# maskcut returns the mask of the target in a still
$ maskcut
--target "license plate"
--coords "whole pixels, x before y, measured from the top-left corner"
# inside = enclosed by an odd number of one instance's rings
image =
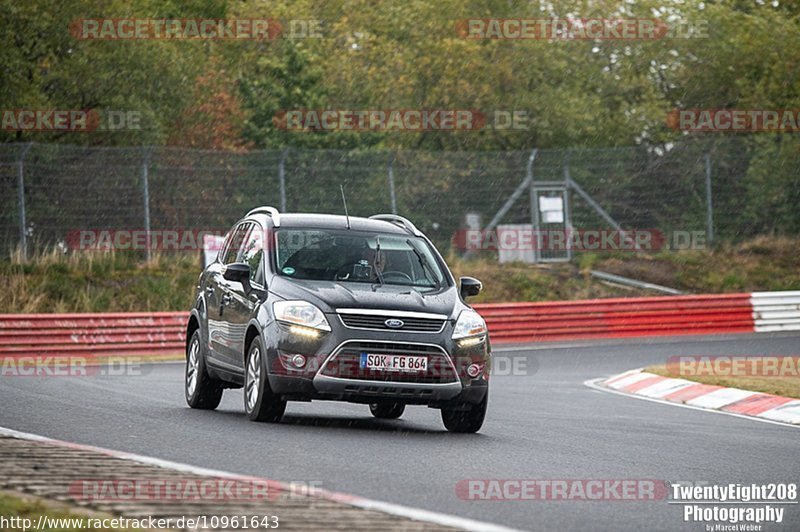
[[[405,372],[425,372],[428,368],[428,357],[424,356],[400,355],[371,354],[367,353],[361,353],[360,358],[360,367],[363,369]]]

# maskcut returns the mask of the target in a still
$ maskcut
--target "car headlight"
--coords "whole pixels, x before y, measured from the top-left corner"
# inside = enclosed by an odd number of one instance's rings
[[[456,322],[452,336],[453,339],[459,339],[484,334],[488,331],[485,322],[478,313],[472,310],[463,310],[460,314]]]
[[[298,325],[324,331],[332,331],[326,318],[320,309],[314,305],[308,302],[300,300],[295,301],[278,301],[273,303],[273,309],[276,320],[294,325]]]

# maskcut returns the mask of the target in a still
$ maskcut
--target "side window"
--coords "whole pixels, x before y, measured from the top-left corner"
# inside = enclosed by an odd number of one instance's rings
[[[244,243],[247,232],[251,224],[249,223],[243,223],[236,227],[233,231],[229,239],[220,261],[224,264],[230,264],[236,262],[239,256]]]
[[[304,249],[313,250],[317,250],[321,249],[320,245],[326,241],[330,241],[331,235],[326,231],[304,230],[293,231],[287,230],[281,230],[276,233],[277,247],[277,261],[278,270],[282,270],[283,268],[292,257],[296,260],[300,257],[296,254]]]
[[[264,285],[264,274],[262,266],[262,261],[264,246],[264,238],[265,234],[262,228],[257,224],[251,224],[251,229],[246,239],[241,256],[239,257],[239,261],[248,264],[250,267],[252,281],[257,284]]]
[[[230,242],[232,238],[235,228],[227,232],[218,251],[217,258],[218,262],[224,263],[224,259],[228,249],[230,246]]]

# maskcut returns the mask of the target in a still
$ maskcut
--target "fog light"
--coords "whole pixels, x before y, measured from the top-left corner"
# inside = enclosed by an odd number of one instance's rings
[[[468,366],[466,371],[468,376],[472,378],[475,378],[479,376],[483,370],[483,364],[472,364]]]
[[[296,354],[292,356],[290,360],[292,365],[296,367],[297,368],[303,368],[306,363],[306,357],[300,354]]]

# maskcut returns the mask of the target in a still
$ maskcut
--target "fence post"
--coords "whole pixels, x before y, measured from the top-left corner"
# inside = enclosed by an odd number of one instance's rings
[[[573,250],[571,242],[573,231],[571,218],[569,181],[571,177],[570,168],[570,159],[572,152],[568,151],[567,155],[564,159],[563,173],[564,185],[564,208],[565,228],[567,247],[567,253],[568,261],[572,261],[573,257]]]
[[[34,143],[30,142],[24,147],[21,152],[18,164],[18,173],[17,177],[18,183],[18,204],[20,231],[20,245],[22,253],[22,258],[23,262],[27,261],[27,230],[25,198],[24,171],[24,159]]]
[[[397,209],[395,187],[394,174],[393,170],[394,154],[390,154],[389,160],[387,164],[388,182],[389,192],[390,196],[391,214],[397,214]]]
[[[151,234],[150,215],[149,180],[149,165],[153,146],[148,146],[144,148],[144,158],[142,166],[142,180],[145,234],[146,256],[148,263],[151,259]]]
[[[534,159],[530,158],[527,168],[527,178],[529,182],[528,186],[530,207],[530,212],[531,224],[534,236],[536,239],[533,252],[533,260],[535,264],[541,262],[542,248],[543,239],[540,229],[539,208],[537,204],[537,195],[535,187],[533,163]]]
[[[706,196],[707,218],[706,222],[707,228],[707,241],[709,246],[713,245],[714,236],[713,229],[713,213],[712,196],[711,175],[712,171],[711,166],[711,158],[709,153],[705,153],[705,180]]]
[[[287,209],[286,200],[285,177],[285,160],[288,154],[289,148],[285,148],[282,152],[281,157],[279,163],[279,174],[280,204],[280,211],[285,213]]]

